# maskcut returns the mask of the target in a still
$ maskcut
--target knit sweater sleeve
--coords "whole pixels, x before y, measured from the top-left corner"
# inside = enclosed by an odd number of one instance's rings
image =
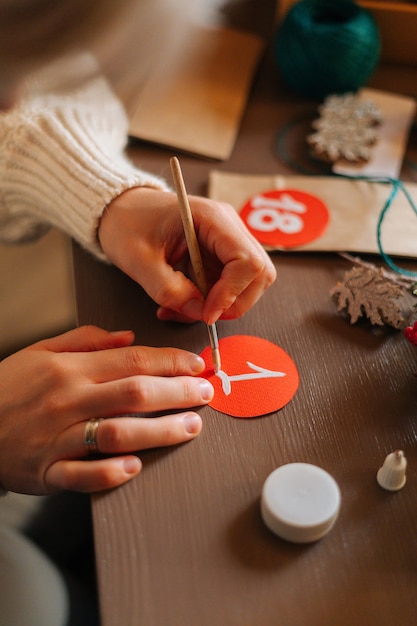
[[[137,186],[148,186],[163,190],[168,189],[162,179],[138,169],[129,161],[124,152],[128,135],[128,122],[122,106],[103,77],[98,72],[92,57],[84,55],[74,59],[62,61],[29,82],[20,105],[10,112],[0,114],[0,241],[10,243],[24,242],[39,237],[52,225],[64,231],[99,258],[105,259],[97,238],[97,229],[102,212],[111,200],[129,188]],[[57,80],[57,76],[65,76],[65,82]]]

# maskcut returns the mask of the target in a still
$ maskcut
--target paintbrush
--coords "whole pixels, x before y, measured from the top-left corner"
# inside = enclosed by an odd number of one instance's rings
[[[206,297],[208,293],[208,287],[200,250],[196,234],[191,210],[179,161],[177,157],[170,158],[170,165],[180,209],[185,235],[196,283],[203,296]],[[221,365],[217,330],[215,324],[208,324],[207,326],[214,368],[215,372],[219,372]]]

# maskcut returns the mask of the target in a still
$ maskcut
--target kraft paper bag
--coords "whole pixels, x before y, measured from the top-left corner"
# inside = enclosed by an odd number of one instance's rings
[[[191,31],[185,46],[177,56],[162,61],[155,69],[134,103],[129,106],[130,135],[134,137],[180,150],[184,152],[220,160],[227,159],[233,150],[255,71],[265,46],[263,40],[251,34],[228,28],[201,28]]]
[[[313,251],[365,253],[378,253],[377,225],[382,210],[392,190],[392,185],[360,180],[315,176],[286,176],[276,175],[258,176],[212,171],[209,180],[209,196],[213,199],[229,202],[239,212],[248,200],[254,195],[273,190],[296,190],[308,193],[320,199],[327,207],[329,219],[324,232],[313,241],[291,248],[292,251]],[[381,226],[381,240],[384,252],[389,255],[413,258],[417,258],[417,216],[403,194],[400,190],[386,213]],[[410,183],[405,186],[417,207],[417,184]],[[277,244],[272,249],[287,249]]]

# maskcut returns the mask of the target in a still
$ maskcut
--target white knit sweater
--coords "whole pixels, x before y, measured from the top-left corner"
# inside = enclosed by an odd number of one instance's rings
[[[27,241],[39,237],[53,225],[66,232],[97,257],[106,259],[97,239],[97,229],[100,217],[106,205],[126,189],[136,186],[149,186],[161,189],[167,188],[162,180],[134,167],[124,154],[128,135],[128,122],[122,106],[99,71],[92,56],[85,54],[56,62],[27,80],[19,105],[9,112],[0,114],[0,241],[10,243]]]

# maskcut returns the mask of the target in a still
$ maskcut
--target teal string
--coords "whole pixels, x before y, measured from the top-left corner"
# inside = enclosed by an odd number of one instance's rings
[[[417,207],[401,179],[379,176],[374,177],[357,175],[357,176],[335,173],[330,171],[329,175],[352,180],[362,180],[368,182],[373,182],[383,184],[392,184],[392,189],[379,215],[377,226],[377,242],[379,253],[384,261],[394,272],[417,279],[417,272],[412,271],[399,267],[395,263],[383,248],[382,239],[382,225],[385,217],[399,191],[401,190],[417,217]],[[304,174],[315,175],[322,175],[309,172],[288,155],[286,148],[286,139],[288,134],[296,125],[300,123],[301,118],[298,118],[285,126],[278,134],[277,142],[279,154],[282,155],[283,160],[294,169]]]
[[[384,206],[380,213],[377,225],[377,241],[379,253],[385,262],[393,271],[413,278],[417,278],[417,273],[397,266],[388,254],[384,251],[382,243],[382,224],[385,217],[394,200],[397,195],[399,190],[401,190],[405,196],[417,217],[417,208],[407,189],[401,180],[390,178],[381,179],[370,177],[358,177],[355,179],[361,179],[373,182],[387,183],[393,186],[389,196],[386,201]]]
[[[356,90],[366,83],[378,64],[381,48],[379,29],[371,13],[352,0],[299,0],[290,8],[277,31],[272,46],[273,56],[282,75],[288,85],[296,91],[309,97],[321,98],[333,93],[344,93]]]
[[[283,156],[283,160],[293,169],[305,175],[317,175],[317,169],[320,169],[320,175],[329,175],[333,174],[329,166],[317,160],[313,160],[310,156],[309,159],[310,163],[314,164],[314,170],[306,168],[290,156],[286,148],[286,143],[288,134],[299,125],[308,122],[311,128],[311,123],[314,118],[312,111],[311,113],[298,116],[284,126],[277,132],[277,141],[278,153]],[[316,118],[318,113],[314,111]]]
[[[317,172],[304,167],[290,156],[286,148],[286,141],[288,133],[301,124],[305,122],[309,122],[314,118],[309,114],[304,114],[295,118],[282,128],[277,135],[277,141],[278,153],[283,155],[283,160],[293,169],[303,174],[307,175],[316,174]],[[327,167],[325,172],[325,167],[318,162],[314,162],[315,167],[324,171],[320,173],[329,173]]]
[[[389,179],[393,186],[391,193],[384,206],[380,214],[377,227],[377,239],[379,252],[387,265],[395,272],[415,278],[417,277],[417,273],[400,267],[396,265],[383,249],[381,239],[381,231],[382,223],[386,214],[399,190],[401,190],[405,196],[417,217],[417,208],[412,198],[402,181],[398,179]]]

